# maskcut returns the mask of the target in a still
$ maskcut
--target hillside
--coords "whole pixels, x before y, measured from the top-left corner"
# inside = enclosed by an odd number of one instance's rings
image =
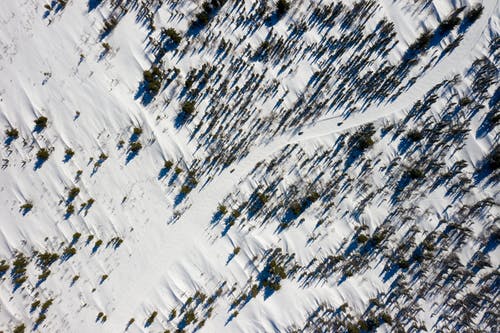
[[[5,1],[0,16],[0,127],[2,136],[0,182],[0,332],[396,332],[500,332],[498,316],[500,251],[499,242],[500,91],[499,87],[500,3],[496,0],[229,1],[159,0],[51,0]]]

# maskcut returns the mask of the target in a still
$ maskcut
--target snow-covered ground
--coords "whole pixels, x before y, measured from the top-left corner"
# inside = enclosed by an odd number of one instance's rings
[[[0,14],[0,123],[3,130],[18,129],[18,138],[4,134],[0,180],[0,276],[0,330],[12,331],[20,325],[43,332],[155,332],[164,331],[249,332],[391,330],[465,331],[475,328],[486,331],[499,330],[494,311],[498,296],[498,127],[498,86],[499,1],[442,0],[411,2],[395,0],[344,2],[314,1],[293,2],[284,17],[276,17],[274,2],[227,1],[203,29],[190,23],[201,9],[197,1],[54,1],[47,5],[34,0],[6,1]],[[153,64],[165,72],[158,95],[144,93],[144,74]],[[424,30],[434,32],[424,51],[407,51]],[[184,37],[178,46],[163,41],[161,29],[174,28]],[[460,23],[445,33],[437,27],[455,11]],[[181,106],[186,100],[195,102],[196,114],[181,118]],[[480,18],[469,22],[465,16],[480,3],[484,6]],[[54,263],[43,264],[38,253],[57,253]],[[34,121],[42,115],[48,119],[46,128],[36,127]],[[45,162],[36,156],[43,147],[51,153]],[[19,252],[27,256],[26,274],[22,268]],[[41,310],[41,303],[54,299],[48,310]],[[130,151],[136,142],[142,143],[138,154]],[[106,19],[113,27],[103,34]],[[464,318],[467,309],[475,315],[469,320]],[[367,148],[357,145],[368,136]],[[19,208],[29,202],[33,208]]]

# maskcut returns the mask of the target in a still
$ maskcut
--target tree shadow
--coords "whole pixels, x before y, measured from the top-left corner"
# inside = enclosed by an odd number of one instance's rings
[[[267,27],[270,28],[277,24],[281,19],[284,15],[280,15],[277,11],[275,11],[267,17],[264,22]]]
[[[6,145],[10,145],[16,138],[17,137],[9,136],[4,140],[4,144]]]
[[[100,247],[101,245],[96,243],[93,247],[91,251],[91,254],[95,254]]]
[[[21,210],[20,211],[23,216],[26,216],[32,209],[32,207],[23,207],[19,209]]]
[[[212,217],[212,218],[210,222],[212,225],[216,224],[221,221],[224,215],[223,213],[218,210]]]
[[[171,169],[172,168],[167,168],[165,167],[161,169],[158,175],[158,180],[162,180],[160,179],[165,178]]]
[[[40,287],[40,285],[48,279],[46,278],[48,277],[45,277],[40,279],[36,282],[35,287],[36,288]]]
[[[227,265],[233,260],[236,255],[233,253],[229,254],[229,255],[226,261],[226,265]]]
[[[473,175],[475,185],[479,184],[487,178],[490,177],[488,184],[489,183],[494,183],[498,182],[498,170],[500,167],[500,146],[496,146],[484,160],[480,162]]]
[[[500,97],[500,88],[497,88],[494,94],[491,98],[489,104],[490,110],[480,125],[477,129],[476,134],[476,138],[482,138],[489,134],[492,130],[498,126],[500,122],[500,113],[499,109]]]
[[[65,155],[62,161],[64,162],[62,163],[66,163],[70,161],[73,156],[73,154],[65,154]]]
[[[141,99],[141,103],[145,106],[149,105],[151,103],[155,96],[151,94],[147,88],[148,84],[144,81],[141,81],[139,85],[138,89],[134,97],[135,101]]]
[[[89,0],[88,3],[88,12],[90,12],[97,8],[100,4],[101,4],[102,0]]]
[[[140,134],[133,133],[129,139],[129,142],[134,143],[132,142],[137,142],[140,136]]]
[[[183,202],[186,197],[188,193],[181,192],[177,194],[174,200],[174,207],[175,207],[179,205]]]
[[[140,153],[137,151],[129,151],[126,158],[125,164],[127,165]]]
[[[411,179],[405,172],[401,177],[391,197],[390,201],[392,205],[396,205],[399,197],[405,188],[410,184],[411,180]]]
[[[180,112],[175,119],[174,123],[174,127],[177,129],[181,128],[183,126],[190,120],[191,116],[190,114],[184,112]]]
[[[37,159],[34,166],[34,171],[36,171],[42,167],[43,165],[47,160],[48,159],[41,158],[37,158]]]
[[[226,219],[225,227],[224,228],[222,232],[221,231],[221,236],[224,237],[225,237],[231,228],[234,224],[234,221],[230,220],[231,219]]]
[[[73,252],[66,252],[61,255],[60,260],[61,262],[65,262],[67,261],[77,253]]]

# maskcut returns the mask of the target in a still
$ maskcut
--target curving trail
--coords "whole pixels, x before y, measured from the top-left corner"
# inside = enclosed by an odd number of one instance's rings
[[[344,131],[394,114],[410,107],[425,94],[428,89],[457,73],[468,64],[463,59],[470,59],[475,47],[488,25],[489,19],[498,8],[498,1],[484,1],[484,12],[480,19],[470,27],[459,47],[420,77],[410,90],[403,93],[393,102],[382,107],[374,106],[369,108],[362,113],[353,114],[339,125],[339,117],[323,119],[301,128],[288,131],[264,144],[257,146],[244,158],[233,165],[234,170],[231,174],[229,167],[204,187],[193,190],[189,199],[192,205],[175,224],[166,227],[163,221],[155,221],[134,231],[133,235],[138,241],[128,243],[128,257],[121,258],[119,265],[110,275],[108,284],[103,285],[103,293],[115,309],[108,322],[112,332],[122,331],[126,322],[133,316],[142,316],[141,305],[151,299],[159,300],[177,287],[163,282],[165,278],[174,274],[179,279],[182,270],[172,268],[179,266],[196,267],[189,272],[200,270],[229,281],[236,281],[235,273],[230,271],[226,263],[227,256],[232,250],[232,245],[226,237],[212,243],[205,230],[217,206],[237,185],[240,180],[247,176],[257,162],[267,158],[281,149],[286,145]],[[126,285],[127,289],[123,290],[116,287]],[[149,232],[148,227],[153,228],[155,232]],[[123,280],[115,283],[114,279]],[[95,325],[88,327],[95,330]],[[184,279],[189,280],[187,273]],[[168,279],[172,282],[180,280]],[[302,135],[297,134],[300,129]]]

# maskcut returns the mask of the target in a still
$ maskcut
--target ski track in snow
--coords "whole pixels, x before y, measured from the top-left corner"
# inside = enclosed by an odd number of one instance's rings
[[[148,224],[136,228],[134,235],[138,241],[134,244],[128,243],[129,259],[125,262],[121,261],[110,276],[109,283],[103,286],[103,295],[109,294],[110,303],[115,305],[115,314],[107,322],[112,331],[122,330],[129,318],[137,313],[137,309],[142,306],[145,299],[153,297],[154,292],[163,293],[176,286],[167,286],[161,282],[173,271],[174,266],[181,264],[194,266],[205,264],[216,277],[231,281],[234,276],[226,264],[227,255],[232,251],[231,232],[226,237],[215,240],[226,245],[214,246],[209,238],[208,225],[217,206],[253,168],[257,162],[265,159],[275,153],[288,144],[293,144],[341,132],[394,115],[408,109],[432,87],[460,72],[468,64],[463,61],[468,58],[487,27],[488,22],[498,6],[498,1],[484,1],[484,14],[468,30],[458,48],[424,73],[409,90],[403,93],[394,101],[383,106],[370,106],[365,112],[353,114],[339,125],[340,117],[332,117],[316,121],[307,126],[289,131],[259,146],[255,146],[247,156],[222,172],[204,187],[192,191],[189,201],[193,204],[173,225],[153,227],[159,232],[152,234],[147,232]],[[128,284],[126,288],[112,282],[113,278],[126,279]],[[154,247],[166,239],[171,240],[160,249]],[[199,273],[207,272],[200,267]],[[184,263],[178,263],[181,257]],[[304,132],[299,136],[298,131]]]

